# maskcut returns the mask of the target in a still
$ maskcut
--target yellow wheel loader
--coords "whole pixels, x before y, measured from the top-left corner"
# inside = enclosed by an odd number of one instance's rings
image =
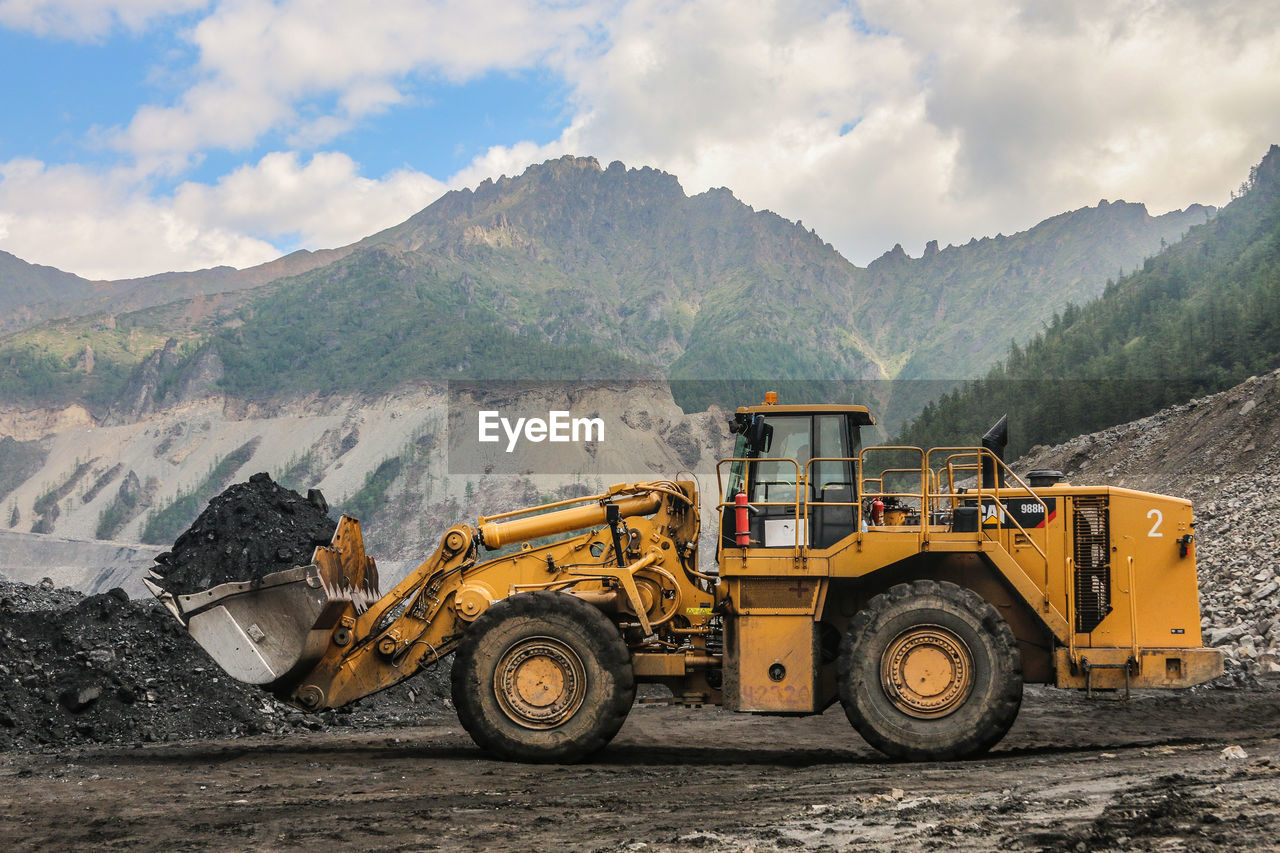
[[[227,673],[308,711],[340,707],[411,677],[452,653],[452,696],[462,724],[479,746],[502,758],[538,762],[579,761],[605,746],[621,728],[641,682],[666,685],[679,703],[774,715],[817,715],[839,700],[855,730],[879,751],[910,760],[946,760],[981,754],[999,741],[1015,721],[1026,682],[1089,690],[1188,686],[1222,674],[1222,654],[1202,647],[1191,503],[1123,488],[1069,485],[1055,472],[1032,472],[1025,481],[1004,464],[999,427],[972,448],[861,447],[860,428],[875,421],[858,405],[780,405],[772,394],[765,404],[736,410],[734,456],[718,463],[718,571],[706,571],[699,561],[699,496],[693,482],[661,481],[612,486],[606,493],[515,511],[452,527],[431,556],[386,595],[379,595],[375,561],[366,556],[357,519],[343,516],[329,546],[316,547],[311,564],[178,597],[151,583],[151,589]],[[519,550],[489,559],[485,553],[506,546]]]

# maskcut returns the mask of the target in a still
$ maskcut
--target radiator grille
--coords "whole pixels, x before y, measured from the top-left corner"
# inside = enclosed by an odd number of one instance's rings
[[[1074,531],[1075,595],[1075,627],[1077,632],[1090,633],[1111,611],[1111,574],[1108,500],[1106,496],[1077,497],[1074,502],[1073,527]]]
[[[818,579],[798,578],[744,578],[741,583],[742,608],[747,609],[792,609],[811,610],[819,587]]]

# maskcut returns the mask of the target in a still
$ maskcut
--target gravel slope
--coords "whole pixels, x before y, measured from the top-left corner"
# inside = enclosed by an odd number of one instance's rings
[[[1227,391],[1181,404],[1140,420],[1076,438],[1052,448],[1035,447],[1014,466],[1020,473],[1039,468],[1060,469],[1074,482],[1118,485],[1192,499],[1197,520],[1196,543],[1202,602],[1202,623],[1206,644],[1220,647],[1228,654],[1227,676],[1240,683],[1261,675],[1280,674],[1280,496],[1280,370],[1248,380]]]

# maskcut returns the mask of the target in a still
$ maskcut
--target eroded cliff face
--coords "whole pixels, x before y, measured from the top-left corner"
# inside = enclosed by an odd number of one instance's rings
[[[0,536],[22,534],[23,542],[8,551],[27,555],[48,536],[62,541],[166,544],[225,486],[263,470],[291,489],[321,488],[334,510],[360,516],[370,551],[384,567],[384,578],[396,578],[430,554],[448,526],[487,514],[605,490],[612,483],[693,475],[700,481],[708,519],[716,497],[715,463],[732,449],[723,411],[684,415],[663,383],[584,387],[556,383],[515,389],[479,386],[461,391],[438,385],[409,386],[381,396],[313,395],[267,406],[188,392],[183,402],[157,409],[154,394],[143,387],[99,422],[82,410],[0,412],[0,424],[28,450],[0,505]],[[496,411],[511,422],[559,411],[602,422],[603,436],[575,442],[530,441],[523,433],[510,454],[506,433],[495,443],[479,443],[475,415],[482,410]],[[108,575],[117,583],[135,558],[140,575],[155,548],[110,561],[89,547],[84,572],[59,569],[57,582],[93,592]],[[26,583],[40,580],[40,560],[23,558],[0,564],[0,573]],[[209,384],[195,380],[191,389],[208,390]],[[217,365],[207,366],[199,379],[207,379]]]

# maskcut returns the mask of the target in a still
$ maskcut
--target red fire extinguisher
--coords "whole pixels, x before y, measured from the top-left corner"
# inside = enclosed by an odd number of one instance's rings
[[[740,547],[746,547],[750,542],[748,513],[749,507],[746,492],[739,492],[734,498],[735,510],[736,544]]]
[[[884,501],[879,497],[876,497],[873,501],[871,507],[871,521],[872,525],[879,526],[883,524]]]

